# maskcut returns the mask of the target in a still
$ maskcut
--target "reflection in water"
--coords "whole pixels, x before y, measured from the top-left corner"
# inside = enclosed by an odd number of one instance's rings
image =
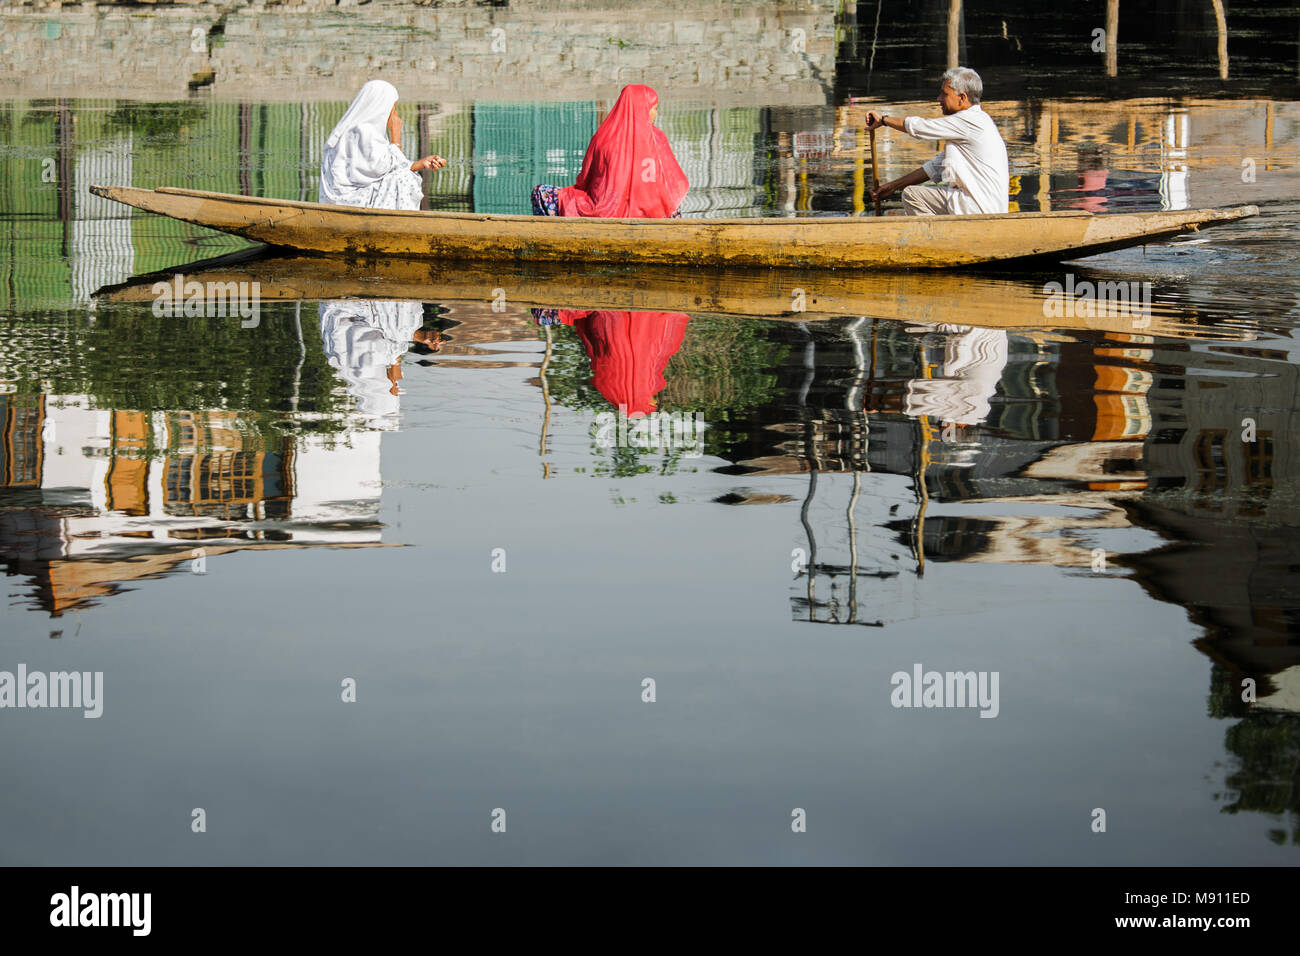
[[[55,616],[89,607],[131,582],[197,566],[192,562],[232,551],[321,546],[349,547],[379,545],[379,434],[357,428],[346,402],[336,396],[326,356],[302,331],[301,305],[263,304],[260,326],[248,330],[229,320],[159,318],[149,308],[101,310],[96,317],[47,315],[13,319],[6,324],[0,370],[9,391],[0,395],[0,549],[6,569],[26,581],[25,602]]]
[[[774,438],[754,448],[741,473],[751,476],[806,470],[809,475],[800,513],[807,559],[791,591],[794,620],[876,626],[937,613],[924,596],[926,562],[1029,564],[1096,570],[1096,547],[1106,548],[1111,573],[1127,573],[1153,598],[1185,608],[1206,633],[1195,645],[1213,661],[1211,715],[1240,719],[1227,733],[1226,746],[1241,762],[1228,776],[1224,808],[1290,815],[1289,827],[1271,834],[1278,843],[1300,838],[1300,534],[1300,462],[1286,450],[1300,441],[1297,335],[1292,331],[1262,348],[1175,342],[1136,335],[997,333],[1003,341],[962,342],[965,331],[945,331],[943,361],[931,361],[935,333],[864,321],[803,330],[782,372],[784,401],[760,412]],[[921,406],[916,385],[939,381],[954,380],[955,402],[940,388],[935,405]],[[1132,531],[1153,535],[1156,545],[1118,550],[1105,542]],[[855,420],[856,392],[869,394],[869,422]],[[1242,440],[1241,419],[1246,412],[1257,421],[1254,441]],[[961,431],[936,428],[928,416],[963,423]],[[1246,686],[1254,686],[1257,702],[1242,702]],[[1243,377],[1243,363],[1269,375]],[[936,378],[917,373],[933,365]]]
[[[269,441],[229,411],[191,412],[100,410],[84,395],[0,395],[4,421],[5,485],[0,491],[0,548],[6,572],[26,579],[26,600],[54,616],[88,607],[130,582],[189,567],[194,560],[239,550],[284,548],[308,545],[353,546],[379,543],[379,435],[356,434],[345,444],[326,436],[287,436]]]
[[[555,310],[534,309],[533,313],[540,325],[558,324],[573,327],[583,345],[592,370],[591,383],[610,404],[628,416],[647,415],[656,410],[658,404],[655,397],[666,385],[664,373],[669,361],[681,348],[689,320],[687,315],[679,313]]]
[[[439,333],[423,331],[424,311],[422,303],[406,301],[345,300],[319,304],[321,333],[327,359],[345,383],[349,394],[356,400],[358,413],[371,428],[387,429],[396,428],[395,417],[400,407],[398,382],[402,379],[401,360],[414,343],[427,351],[438,351],[441,339]]]
[[[973,425],[986,421],[990,411],[990,401],[996,390],[1007,362],[1008,335],[1005,331],[961,326],[939,325],[936,330],[943,340],[943,360],[935,366],[923,358],[925,377],[908,381],[904,404],[904,412],[911,417],[931,417],[946,423]],[[932,368],[935,377],[928,377]]]

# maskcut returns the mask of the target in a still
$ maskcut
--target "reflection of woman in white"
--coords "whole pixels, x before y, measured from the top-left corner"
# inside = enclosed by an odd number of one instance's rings
[[[908,382],[905,399],[905,413],[911,417],[930,416],[946,423],[972,425],[985,421],[991,410],[991,402],[1008,359],[1008,339],[1006,331],[954,325],[938,325],[935,329],[946,334],[944,361],[938,377],[927,379],[913,379]]]
[[[319,194],[320,203],[377,208],[419,210],[422,194],[422,184],[417,172],[442,168],[447,161],[434,154],[411,163],[400,148],[402,123],[396,112],[397,89],[385,81],[371,80],[364,85],[327,139],[322,161]]]
[[[423,307],[419,301],[342,300],[320,303],[321,328],[324,350],[328,361],[345,382],[349,393],[357,399],[359,412],[373,428],[392,428],[395,423],[389,418],[399,411],[398,383],[401,379],[401,359],[413,343],[423,344],[436,351],[442,346],[440,333],[422,331]]]

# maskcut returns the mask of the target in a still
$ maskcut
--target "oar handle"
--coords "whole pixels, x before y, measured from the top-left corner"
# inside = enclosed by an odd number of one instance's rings
[[[878,190],[879,184],[875,143],[875,127],[869,128],[869,139],[872,167],[872,175],[873,191]],[[881,201],[878,195],[874,201],[875,216],[882,216]]]

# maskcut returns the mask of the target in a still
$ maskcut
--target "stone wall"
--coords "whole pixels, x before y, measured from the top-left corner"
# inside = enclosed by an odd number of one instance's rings
[[[616,1],[519,0],[507,6],[373,2],[362,5],[306,0],[279,3],[67,4],[0,0],[0,97],[111,97],[172,100],[195,94],[256,101],[349,99],[366,79],[382,76],[411,98],[577,100],[612,98],[625,83],[644,82],[673,98],[724,105],[819,105],[829,103],[834,80],[836,0],[664,0],[650,7],[629,8]]]

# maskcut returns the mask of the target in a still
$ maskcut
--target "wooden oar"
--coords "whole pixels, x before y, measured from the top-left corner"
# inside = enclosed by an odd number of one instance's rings
[[[872,127],[869,131],[869,139],[872,167],[872,174],[873,192],[879,189],[879,183],[877,171],[877,164],[874,133],[876,128]],[[875,216],[882,216],[881,203],[880,198],[877,195],[874,200]]]

